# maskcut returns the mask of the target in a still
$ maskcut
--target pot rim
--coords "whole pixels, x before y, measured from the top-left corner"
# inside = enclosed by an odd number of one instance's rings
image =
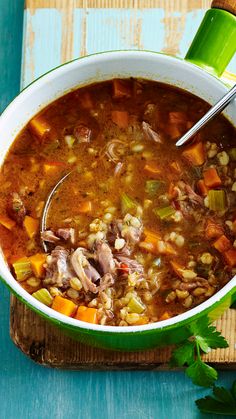
[[[181,324],[191,320],[196,316],[209,309],[234,289],[236,290],[236,275],[221,289],[214,295],[196,307],[169,319],[143,325],[135,326],[118,326],[96,325],[78,320],[64,315],[41,303],[24,290],[11,274],[5,262],[3,269],[5,271],[0,277],[7,286],[25,303],[40,314],[67,326],[72,326],[79,329],[92,330],[99,332],[120,333],[129,333],[142,332],[161,329]],[[0,118],[0,130],[5,118],[9,118],[14,111],[14,107],[30,93],[32,95],[32,90],[36,90],[46,83],[50,82],[54,75],[59,75],[67,71],[68,68],[75,67],[83,60],[89,60],[92,62],[98,59],[102,60],[111,57],[122,55],[130,55],[137,59],[148,55],[158,57],[162,60],[167,60],[173,63],[178,62],[187,67],[192,68],[195,72],[210,78],[214,78],[216,83],[223,87],[227,92],[227,87],[225,83],[214,75],[208,73],[204,70],[196,65],[177,57],[158,52],[146,50],[113,50],[109,51],[100,52],[77,58],[68,62],[62,64],[52,69],[39,77],[22,90],[7,107],[2,114]],[[63,96],[67,92],[63,92],[59,97]]]

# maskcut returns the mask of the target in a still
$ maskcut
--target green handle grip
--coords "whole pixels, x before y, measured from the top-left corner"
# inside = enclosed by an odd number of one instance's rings
[[[221,75],[227,66],[236,51],[236,16],[235,16],[227,11],[219,9],[211,9],[207,11],[203,20],[186,55],[185,59],[203,68],[209,72],[217,76]]]

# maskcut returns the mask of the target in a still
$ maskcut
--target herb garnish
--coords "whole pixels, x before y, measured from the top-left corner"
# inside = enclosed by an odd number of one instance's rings
[[[203,398],[196,400],[195,402],[199,410],[204,413],[209,413],[236,416],[236,379],[232,386],[231,391],[223,387],[219,387],[213,386],[213,396],[207,396]]]
[[[228,347],[228,344],[224,337],[216,330],[215,326],[210,325],[206,317],[206,319],[202,319],[190,325],[191,337],[174,349],[171,356],[170,365],[179,367],[187,365],[186,372],[187,376],[191,378],[194,384],[205,387],[209,387],[213,385],[218,376],[217,370],[205,363],[201,358],[201,351],[207,353],[212,349]]]

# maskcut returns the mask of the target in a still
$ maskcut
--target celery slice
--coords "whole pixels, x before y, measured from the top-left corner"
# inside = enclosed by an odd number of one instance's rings
[[[224,190],[210,190],[208,193],[209,208],[214,211],[223,211],[226,209],[227,205],[226,199],[226,195]]]
[[[28,277],[32,275],[31,263],[29,259],[30,258],[24,257],[15,262],[14,264],[13,262],[13,266],[15,273],[16,277],[19,282],[26,280]]]
[[[137,210],[138,206],[139,206],[137,202],[126,194],[127,193],[123,193],[121,196],[121,209],[123,214],[126,214],[127,212],[131,212],[135,210]]]
[[[162,220],[168,219],[169,217],[175,213],[175,209],[171,206],[166,206],[168,207],[158,208],[154,208],[153,210],[154,214],[160,218]]]
[[[48,306],[51,306],[53,301],[53,299],[49,292],[46,288],[42,288],[31,295],[39,301]]]
[[[234,147],[235,148],[231,148],[228,152],[229,155],[231,160],[236,161],[236,148]]]
[[[151,196],[155,196],[156,193],[160,187],[163,183],[162,181],[156,180],[148,180],[146,181],[145,192],[147,193]]]
[[[140,314],[141,313],[145,310],[145,307],[140,300],[139,300],[135,297],[131,297],[130,302],[129,300],[128,307],[130,308],[131,312]]]

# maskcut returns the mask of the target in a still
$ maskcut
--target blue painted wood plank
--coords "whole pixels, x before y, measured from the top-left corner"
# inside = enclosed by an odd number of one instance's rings
[[[67,60],[75,58],[81,55],[102,51],[118,49],[143,49],[170,53],[168,44],[172,43],[172,51],[180,57],[184,57],[197,30],[205,12],[204,10],[197,10],[181,15],[178,11],[166,16],[163,9],[81,9],[73,9],[72,16],[72,27],[67,30],[73,31],[73,44]],[[60,64],[63,59],[61,51],[62,47],[63,12],[52,8],[50,9],[38,9],[32,15],[29,10],[25,10],[25,26],[24,35],[25,53],[23,63],[22,87],[28,85],[31,81],[52,68]],[[228,70],[236,73],[236,55],[229,65]],[[173,26],[168,29],[170,18]]]
[[[14,97],[19,92],[20,78],[21,57],[22,39],[23,11],[24,0],[10,0],[12,1],[0,0],[0,61],[1,65],[0,88],[0,111],[1,113],[6,106]]]

